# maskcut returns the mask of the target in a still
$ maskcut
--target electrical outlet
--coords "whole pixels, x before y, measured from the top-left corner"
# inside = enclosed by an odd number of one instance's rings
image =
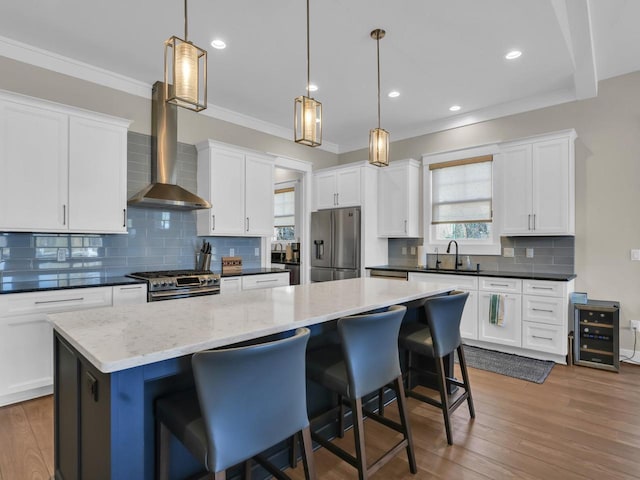
[[[514,248],[510,248],[506,247],[503,250],[503,256],[506,257],[514,257]]]
[[[67,255],[67,249],[65,248],[58,248],[57,253],[57,260],[58,262],[62,262],[66,261]]]
[[[407,249],[406,247],[402,247],[402,255],[407,255]]]
[[[229,253],[229,254],[231,257],[235,256],[235,250],[234,248],[230,248]]]
[[[411,253],[411,255],[415,255],[416,253],[416,247],[411,247],[410,251]]]
[[[258,257],[259,255],[260,257],[260,251],[259,247],[256,247],[254,251],[254,256]]]
[[[534,256],[534,249],[532,248],[526,248],[526,258],[533,258]]]
[[[635,330],[636,332],[640,331],[640,320],[630,320],[630,326],[631,330]]]
[[[640,261],[640,249],[632,249],[631,252],[631,260],[634,261]]]

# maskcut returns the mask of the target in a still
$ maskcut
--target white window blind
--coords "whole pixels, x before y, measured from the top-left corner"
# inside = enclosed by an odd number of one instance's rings
[[[274,227],[295,226],[295,192],[294,188],[286,188],[282,189],[275,190],[274,203]]]
[[[479,223],[492,221],[492,169],[493,155],[485,156],[434,164],[430,164],[432,187],[432,224],[455,223]]]

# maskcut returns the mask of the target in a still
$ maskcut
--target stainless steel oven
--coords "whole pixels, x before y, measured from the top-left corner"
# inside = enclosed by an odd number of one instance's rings
[[[138,272],[128,275],[133,278],[142,279],[147,281],[149,302],[191,297],[220,294],[220,275],[207,271],[185,270],[176,270],[172,271],[144,272]]]

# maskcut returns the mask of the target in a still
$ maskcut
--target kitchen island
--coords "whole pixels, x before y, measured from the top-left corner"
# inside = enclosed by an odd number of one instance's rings
[[[446,283],[408,282],[371,278],[361,278],[242,292],[221,296],[210,296],[51,315],[54,328],[55,380],[55,467],[57,480],[84,479],[154,479],[154,426],[153,403],[158,396],[193,385],[190,362],[191,354],[203,350],[249,341],[306,326],[319,328],[343,316],[361,313],[450,291],[456,286]],[[197,466],[176,443],[171,453],[186,460],[173,463],[172,479],[191,474]]]

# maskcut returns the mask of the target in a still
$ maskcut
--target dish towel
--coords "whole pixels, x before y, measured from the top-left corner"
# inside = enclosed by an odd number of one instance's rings
[[[490,294],[489,319],[489,323],[493,325],[504,326],[504,300],[505,298],[503,294]]]

